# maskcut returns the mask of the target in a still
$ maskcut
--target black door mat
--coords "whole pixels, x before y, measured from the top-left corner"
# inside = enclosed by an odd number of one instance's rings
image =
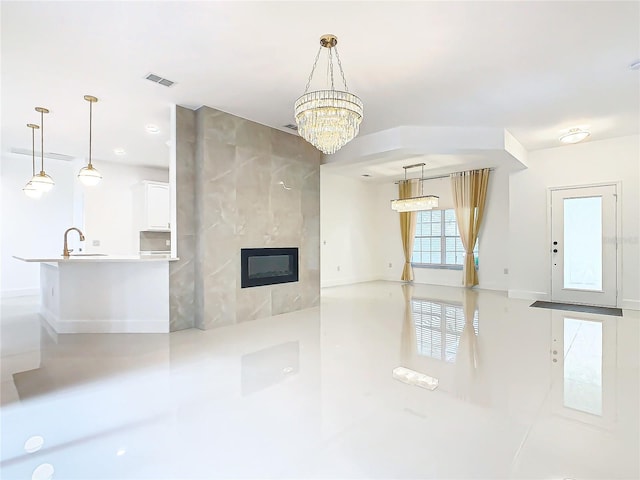
[[[543,308],[570,311],[606,315],[617,316],[622,317],[623,315],[622,309],[618,308],[596,306],[561,303],[542,301],[536,301],[529,306],[532,307]]]

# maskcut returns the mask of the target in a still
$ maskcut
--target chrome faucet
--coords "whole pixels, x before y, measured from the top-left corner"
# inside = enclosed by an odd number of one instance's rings
[[[85,241],[85,239],[84,235],[79,229],[75,227],[70,227],[72,228],[67,229],[64,234],[64,239],[63,256],[65,257],[69,257],[70,255],[70,251],[68,248],[68,242],[67,237],[69,232],[73,230],[77,231],[79,235],[80,239],[80,241]]]

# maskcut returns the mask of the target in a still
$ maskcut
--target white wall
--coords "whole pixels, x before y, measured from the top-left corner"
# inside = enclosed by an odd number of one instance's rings
[[[622,307],[640,309],[640,283],[639,279],[640,265],[639,239],[640,183],[640,135],[623,137],[530,152],[528,169],[511,175],[509,197],[510,202],[509,223],[510,251],[509,255],[510,275],[509,294],[516,297],[531,298],[549,298],[551,283],[548,237],[549,233],[549,220],[547,216],[548,187],[556,187],[620,181],[623,185],[618,205],[622,210],[622,290],[619,303]]]
[[[376,269],[376,244],[379,233],[377,229],[377,210],[373,204],[375,199],[375,191],[367,182],[327,173],[325,167],[321,167],[321,206],[321,286],[325,287],[374,280],[379,278]]]
[[[103,179],[96,187],[85,187],[78,183],[78,188],[81,189],[83,200],[83,231],[86,237],[85,252],[92,253],[125,254],[138,254],[137,238],[140,233],[134,227],[133,207],[134,203],[133,186],[144,180],[169,182],[169,169],[134,166],[101,161],[97,167],[103,175]],[[100,246],[94,246],[93,241],[100,241]]]
[[[73,215],[73,187],[75,175],[73,163],[69,162],[45,159],[45,170],[54,180],[56,184],[51,191],[38,200],[31,199],[25,196],[22,189],[31,176],[31,159],[21,155],[6,155],[1,158],[1,227],[0,238],[1,261],[0,288],[3,296],[13,296],[37,294],[39,290],[39,264],[27,263],[12,258],[13,255],[33,256],[38,255],[61,255],[63,247],[63,234],[66,228],[72,225]]]

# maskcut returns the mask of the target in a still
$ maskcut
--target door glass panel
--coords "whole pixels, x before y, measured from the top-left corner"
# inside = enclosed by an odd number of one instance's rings
[[[564,198],[564,288],[602,291],[602,197],[584,197],[582,198]]]
[[[596,415],[602,416],[602,391],[603,387],[602,362],[602,347],[603,343],[602,330],[602,323],[599,322],[564,318],[564,393],[563,402],[565,407]]]

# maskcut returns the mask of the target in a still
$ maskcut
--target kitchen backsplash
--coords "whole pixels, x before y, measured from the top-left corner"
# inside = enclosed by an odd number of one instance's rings
[[[171,248],[170,243],[170,232],[141,231],[140,232],[140,251],[170,251]]]

